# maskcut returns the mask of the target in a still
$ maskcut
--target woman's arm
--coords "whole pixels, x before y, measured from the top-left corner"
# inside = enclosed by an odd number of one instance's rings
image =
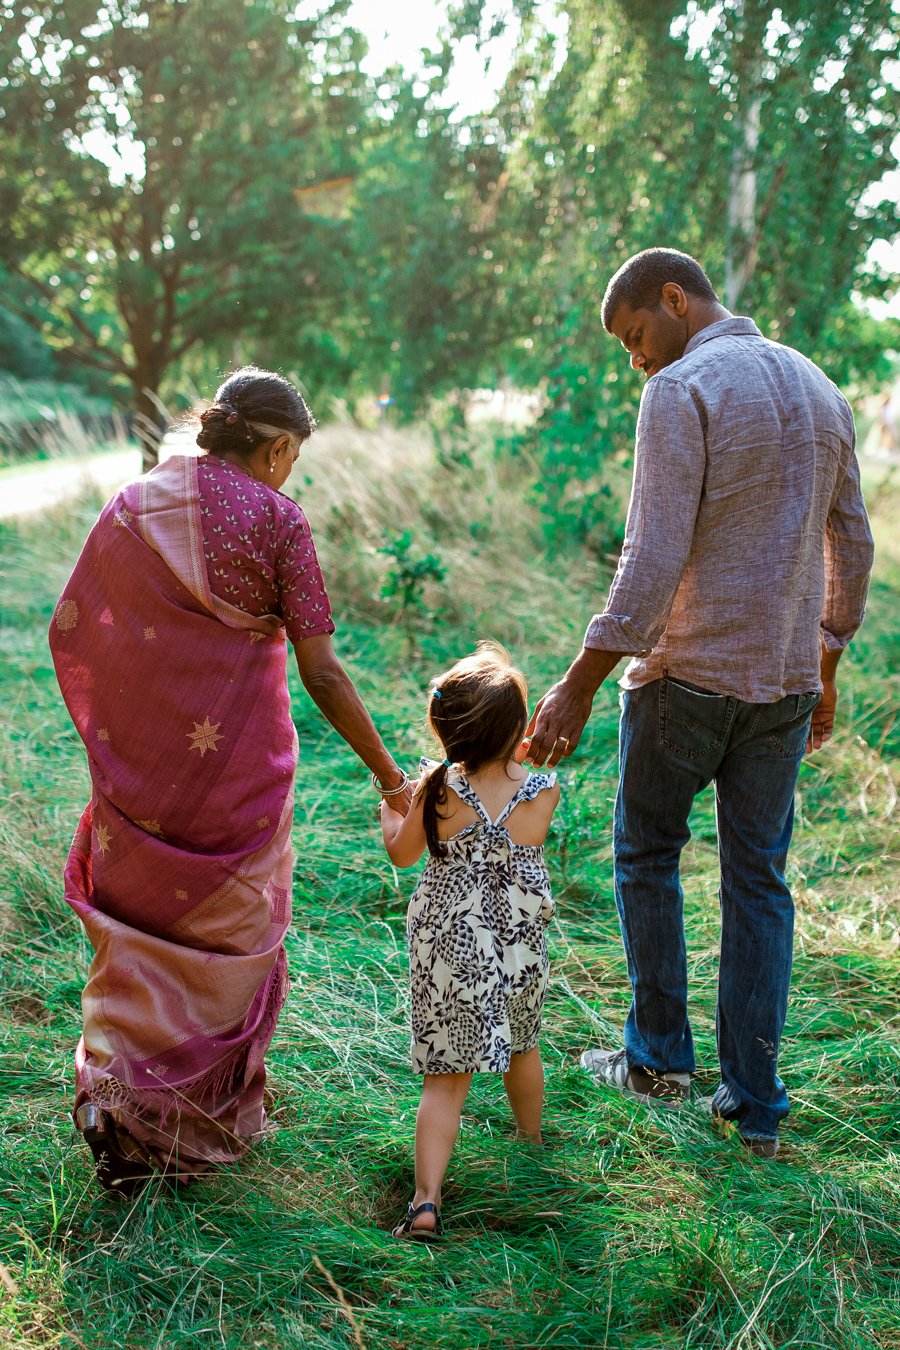
[[[403,774],[385,747],[358,693],[334,651],[330,634],[322,634],[298,641],[294,648],[302,682],[313,701],[334,728],[385,788],[395,787],[402,780]],[[402,817],[408,811],[412,798],[411,788],[390,798],[391,807]]]
[[[411,866],[420,858],[426,847],[426,840],[423,817],[422,800],[421,794],[413,803],[405,817],[394,809],[392,800],[382,800],[380,811],[383,835],[386,850],[391,860],[396,866],[404,868]]]

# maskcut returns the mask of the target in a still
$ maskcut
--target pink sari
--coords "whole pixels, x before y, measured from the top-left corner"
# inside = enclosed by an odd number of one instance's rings
[[[239,1157],[264,1127],[264,1058],[288,989],[283,939],[291,917],[291,827],[297,740],[290,714],[283,624],[275,615],[255,617],[211,595],[204,563],[195,460],[177,456],[121,490],[100,514],[58,604],[51,627],[51,647],[63,696],[87,752],[93,792],[72,844],[65,873],[65,897],[84,924],[95,953],[82,1001],[84,1030],[76,1054],[77,1107],[88,1100],[104,1110],[145,1159],[182,1178]]]

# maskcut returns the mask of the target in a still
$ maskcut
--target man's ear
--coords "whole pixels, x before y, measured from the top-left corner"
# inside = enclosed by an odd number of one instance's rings
[[[682,317],[687,313],[687,295],[681,286],[673,281],[664,284],[661,295],[663,301],[677,316]]]

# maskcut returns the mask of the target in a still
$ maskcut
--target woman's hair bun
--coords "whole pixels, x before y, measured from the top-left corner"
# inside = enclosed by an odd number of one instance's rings
[[[245,453],[254,441],[254,435],[239,410],[227,401],[218,401],[199,415],[201,428],[196,438],[198,446],[218,454],[230,451]]]
[[[256,445],[282,432],[286,432],[301,442],[307,439],[315,428],[315,420],[301,395],[290,382],[277,374],[252,367],[245,367],[233,373],[220,387],[214,403],[200,415],[200,430],[195,439],[199,447],[219,455],[228,453],[249,454]]]

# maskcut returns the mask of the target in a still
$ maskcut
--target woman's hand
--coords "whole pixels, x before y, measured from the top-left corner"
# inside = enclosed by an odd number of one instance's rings
[[[401,820],[408,814],[411,805],[416,784],[407,779],[406,786],[402,792],[396,793],[392,792],[389,796],[382,796],[380,807],[383,821],[385,809],[395,815]],[[406,775],[394,764],[394,773],[386,780],[379,778],[379,782],[388,789],[398,786]]]

